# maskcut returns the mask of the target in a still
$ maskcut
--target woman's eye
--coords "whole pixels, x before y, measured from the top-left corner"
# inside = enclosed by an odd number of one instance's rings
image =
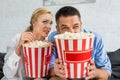
[[[52,26],[53,22],[53,21],[51,21],[50,23]]]
[[[43,24],[47,24],[47,21],[42,21]]]
[[[48,24],[52,25],[53,22],[51,21],[50,23],[47,19],[46,21],[42,21],[43,24]]]

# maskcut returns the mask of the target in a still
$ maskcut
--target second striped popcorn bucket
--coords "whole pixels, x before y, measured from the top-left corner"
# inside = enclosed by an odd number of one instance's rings
[[[33,78],[38,78],[45,77],[46,76],[48,72],[50,59],[51,55],[51,46],[45,47],[33,48],[35,47],[29,47],[23,46],[24,59],[26,74],[27,76]]]
[[[55,36],[56,46],[57,44],[58,58],[61,59],[62,59],[63,63],[67,69],[67,73],[69,74],[66,74],[67,78],[84,78],[86,75],[88,71],[86,68],[89,64],[89,62],[92,56],[92,49],[93,45],[94,37],[79,39],[61,39],[56,37],[58,36]]]

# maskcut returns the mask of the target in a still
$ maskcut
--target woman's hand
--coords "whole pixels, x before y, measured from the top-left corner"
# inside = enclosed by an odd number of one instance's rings
[[[62,63],[62,60],[58,59],[56,59],[54,65],[54,69],[55,75],[56,75],[62,78],[66,78],[66,71],[65,67]]]
[[[27,42],[31,42],[31,41],[35,40],[35,35],[31,32],[23,32],[21,35],[20,40],[20,44],[23,44]]]
[[[16,52],[19,57],[21,54],[22,45],[26,43],[26,42],[30,42],[35,40],[36,39],[34,34],[31,32],[23,32],[20,37],[20,39],[18,44],[16,48]]]

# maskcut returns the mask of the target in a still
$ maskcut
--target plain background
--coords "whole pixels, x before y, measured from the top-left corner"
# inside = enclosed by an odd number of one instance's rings
[[[120,21],[120,0],[96,0],[96,3],[77,4],[69,4],[70,5],[76,7],[81,13],[83,25],[85,28],[99,33],[103,38],[106,48],[107,51],[113,51],[119,48],[120,48]],[[32,13],[36,8],[41,7],[45,7],[49,9],[53,12],[53,16],[54,16],[56,12],[60,7],[64,6],[65,5],[43,6],[43,0],[0,0],[0,52],[6,52],[6,47],[9,43],[10,42],[12,37],[16,34],[24,31],[29,25],[29,23]],[[55,29],[55,20],[54,23],[52,26],[52,31],[56,30]],[[69,5],[68,4],[64,4],[67,5]]]

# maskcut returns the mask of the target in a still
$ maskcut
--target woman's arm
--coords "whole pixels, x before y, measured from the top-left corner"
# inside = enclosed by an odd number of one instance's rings
[[[19,33],[18,35],[17,35],[13,38],[11,42],[7,47],[7,53],[4,59],[5,61],[3,68],[4,75],[8,78],[11,78],[15,76],[17,72],[18,68],[19,61],[20,59],[20,55],[19,57],[16,53],[16,47],[19,41],[20,35]]]

